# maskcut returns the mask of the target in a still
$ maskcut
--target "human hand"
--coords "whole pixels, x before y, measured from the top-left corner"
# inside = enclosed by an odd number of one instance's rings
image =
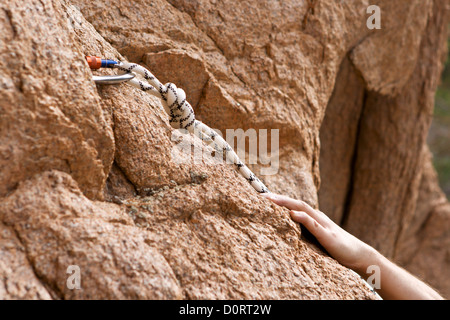
[[[381,270],[380,281],[382,284],[378,291],[383,299],[406,299],[410,300],[427,299],[443,299],[441,295],[428,285],[393,263],[379,253],[373,248],[347,232],[335,223],[322,212],[314,209],[303,201],[293,199],[285,196],[269,193],[262,195],[276,204],[290,209],[290,214],[293,220],[302,224],[310,231],[327,251],[330,255],[343,265],[359,273],[363,278],[367,278],[368,267],[372,265],[378,266]]]
[[[360,274],[366,272],[367,267],[377,251],[368,245],[347,232],[335,223],[327,216],[323,212],[314,209],[305,202],[300,200],[293,199],[286,196],[271,193],[261,194],[276,204],[290,209],[290,214],[293,220],[302,224],[310,231],[333,258],[343,265],[354,270]]]

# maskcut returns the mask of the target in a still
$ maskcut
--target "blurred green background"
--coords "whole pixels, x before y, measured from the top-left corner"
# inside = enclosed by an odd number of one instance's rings
[[[448,199],[450,199],[450,36],[448,42],[449,48],[449,52],[446,63],[441,82],[436,94],[434,115],[432,124],[428,138],[428,142],[431,150],[434,156],[433,161],[439,176],[440,184],[446,194]]]

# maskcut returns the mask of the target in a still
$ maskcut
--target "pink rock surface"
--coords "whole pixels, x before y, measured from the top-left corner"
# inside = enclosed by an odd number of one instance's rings
[[[434,213],[427,225],[417,224],[433,209],[416,205],[435,198],[439,191],[434,180],[426,179],[424,147],[445,45],[447,13],[444,0],[400,2],[380,1],[386,31],[367,30],[365,1],[221,1],[205,0],[107,1],[109,5],[82,0],[4,1],[0,5],[0,118],[0,299],[371,299],[375,297],[359,277],[323,252],[290,218],[287,211],[260,197],[230,165],[178,160],[168,118],[157,99],[127,85],[95,86],[84,55],[97,55],[112,59],[124,59],[145,65],[163,82],[172,82],[185,90],[199,120],[216,129],[279,129],[279,169],[276,175],[260,175],[263,164],[250,166],[272,191],[294,196],[328,212],[331,217],[389,257],[396,259],[447,294],[448,284],[437,281],[437,276],[422,263],[431,256],[437,269],[446,270],[449,261],[438,257],[447,249],[435,246],[437,241],[448,242],[448,209]],[[77,265],[81,272],[81,290],[70,290],[67,285],[67,267]],[[429,250],[413,259],[397,252],[406,243]],[[199,139],[190,139],[195,148],[211,152]],[[384,179],[382,184],[374,175],[376,171]],[[398,56],[388,60],[389,52],[396,52]],[[378,204],[391,209],[382,211]]]

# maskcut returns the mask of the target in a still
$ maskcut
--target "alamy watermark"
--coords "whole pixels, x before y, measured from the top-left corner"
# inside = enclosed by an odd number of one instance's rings
[[[66,281],[66,285],[69,290],[77,290],[81,289],[81,270],[79,266],[77,265],[71,265],[66,269],[66,273],[70,275],[67,279]]]
[[[242,129],[226,129],[224,137],[221,131],[215,129],[214,131],[223,138],[236,153],[240,160],[247,165],[261,165],[259,175],[274,175],[278,173],[279,167],[279,129],[271,129],[270,131],[266,129],[248,129],[245,131]],[[212,148],[205,148],[200,145],[201,141],[194,139],[187,130],[183,129],[172,130],[171,140],[176,143],[171,152],[173,162],[180,164],[186,163],[215,165],[225,163],[230,164],[233,162],[228,158],[224,157],[222,153]]]
[[[377,290],[381,289],[381,270],[379,266],[375,265],[371,265],[367,267],[366,274],[370,274],[371,275],[367,278],[367,282],[369,285],[373,290],[377,289]]]
[[[381,10],[379,6],[375,5],[371,5],[367,8],[366,12],[367,14],[371,14],[367,20],[366,24],[367,28],[371,30],[374,29],[381,29]]]

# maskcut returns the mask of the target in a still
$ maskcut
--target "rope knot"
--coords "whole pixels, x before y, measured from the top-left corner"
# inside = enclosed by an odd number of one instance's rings
[[[195,116],[194,111],[192,107],[186,100],[186,94],[184,90],[180,88],[177,88],[175,84],[171,83],[167,83],[161,93],[165,106],[169,111],[169,121],[171,125],[174,129],[183,129],[192,130],[195,120]]]

